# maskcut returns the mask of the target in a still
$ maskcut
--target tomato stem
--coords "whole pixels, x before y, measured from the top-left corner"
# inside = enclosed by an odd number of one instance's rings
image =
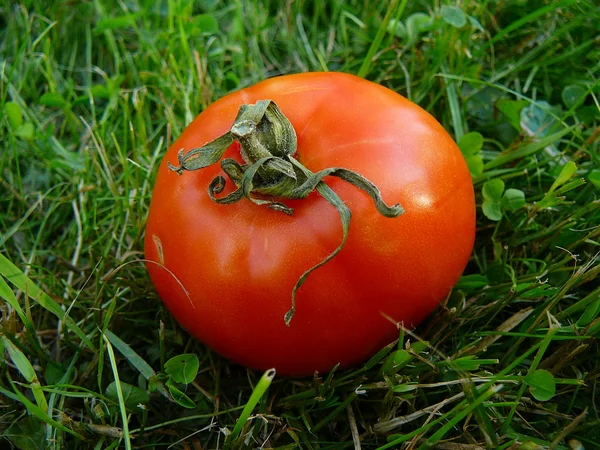
[[[181,174],[185,171],[202,169],[219,161],[224,172],[238,189],[223,197],[217,197],[224,189],[227,180],[222,176],[217,177],[209,184],[208,193],[213,201],[220,204],[230,204],[245,198],[257,204],[291,215],[293,210],[278,199],[303,199],[315,190],[338,210],[342,224],[343,237],[340,245],[323,260],[303,273],[296,283],[291,294],[291,307],[284,316],[285,325],[289,326],[296,310],[296,293],[311,273],[329,261],[339,253],[346,243],[351,219],[351,211],[340,198],[323,180],[327,176],[335,176],[348,182],[367,193],[373,200],[377,211],[385,217],[396,218],[405,211],[399,203],[389,207],[384,201],[377,186],[356,172],[342,168],[328,168],[314,173],[294,158],[297,148],[297,137],[293,126],[273,101],[263,100],[254,104],[241,106],[230,131],[201,147],[192,149],[187,152],[182,148],[178,153],[179,167],[168,163],[169,169]],[[229,158],[220,159],[234,141],[239,141],[241,155],[245,165]]]

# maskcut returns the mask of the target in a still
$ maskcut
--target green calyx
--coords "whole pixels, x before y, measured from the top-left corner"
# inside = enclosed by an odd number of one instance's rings
[[[400,204],[389,206],[384,202],[377,187],[358,173],[342,168],[329,168],[313,173],[294,158],[297,148],[297,137],[293,126],[273,101],[263,100],[254,104],[241,106],[232,127],[228,132],[203,146],[186,152],[182,148],[178,153],[178,167],[168,163],[169,169],[179,173],[201,169],[220,161],[222,169],[238,189],[222,198],[216,196],[224,190],[226,182],[224,177],[218,176],[209,184],[208,193],[212,200],[220,204],[233,203],[245,198],[255,203],[292,216],[294,210],[280,201],[286,199],[303,199],[315,190],[338,210],[341,219],[343,235],[340,245],[319,263],[306,271],[298,280],[291,293],[291,307],[284,317],[285,324],[289,326],[295,312],[297,291],[313,271],[326,263],[338,254],[346,243],[351,217],[351,211],[340,198],[323,180],[327,176],[335,176],[348,182],[367,193],[373,200],[377,211],[384,216],[393,218],[402,214],[404,210]],[[245,165],[229,158],[221,159],[222,155],[234,141],[239,141],[241,155]]]

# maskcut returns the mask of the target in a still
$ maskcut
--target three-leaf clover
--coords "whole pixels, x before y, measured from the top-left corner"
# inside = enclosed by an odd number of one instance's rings
[[[484,166],[480,152],[483,146],[483,136],[477,132],[471,132],[466,134],[459,140],[458,145],[468,165],[472,177],[476,177],[482,174]]]
[[[171,399],[178,404],[186,408],[192,409],[196,406],[194,402],[185,392],[187,385],[191,384],[197,376],[199,368],[199,362],[198,357],[194,354],[182,354],[171,358],[164,364],[164,374],[159,374],[149,379],[149,387],[151,391],[156,390],[164,383],[168,389]]]
[[[556,393],[556,382],[554,376],[549,372],[542,369],[538,369],[527,375],[524,379],[525,383],[529,386],[529,390],[534,398],[539,401],[549,401]]]
[[[506,211],[514,211],[520,209],[525,203],[525,196],[522,190],[512,188],[505,190],[505,183],[500,179],[493,179],[484,183],[482,191],[484,199],[482,206],[482,211],[488,219],[495,221],[501,220],[503,215]]]

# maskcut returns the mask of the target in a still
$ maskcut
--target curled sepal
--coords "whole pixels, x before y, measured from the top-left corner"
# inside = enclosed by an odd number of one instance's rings
[[[233,135],[229,132],[225,134],[199,148],[195,148],[186,153],[181,149],[178,153],[179,168],[168,162],[169,169],[176,172],[181,175],[184,170],[195,170],[207,167],[219,161],[226,150],[234,141]]]
[[[336,249],[320,262],[302,274],[292,290],[291,308],[284,315],[284,323],[289,326],[295,313],[297,292],[312,272],[325,264],[337,255],[345,245],[348,236],[351,218],[351,211],[340,198],[323,180],[327,175],[336,176],[348,182],[367,193],[373,200],[379,213],[386,217],[393,218],[402,214],[405,210],[399,203],[390,207],[383,200],[379,189],[371,182],[356,172],[341,168],[333,168],[325,169],[316,173],[312,172],[294,158],[290,156],[288,159],[305,179],[303,183],[296,186],[290,193],[290,198],[305,198],[315,189],[333,206],[338,210],[342,225],[342,240]]]
[[[215,203],[222,204],[229,204],[237,202],[243,198],[242,190],[238,188],[238,189],[231,193],[223,197],[216,197],[215,193],[216,194],[221,193],[224,189],[226,182],[225,177],[219,176],[212,180],[209,186],[208,191],[210,197]]]
[[[284,314],[284,321],[288,328],[295,314],[296,306],[296,296],[297,292],[312,272],[325,264],[337,255],[345,245],[348,236],[351,218],[351,211],[340,198],[328,185],[321,181],[317,184],[316,189],[321,195],[325,199],[336,208],[339,213],[342,225],[343,236],[341,241],[337,248],[320,262],[303,273],[296,283],[292,291],[291,308]]]
[[[226,159],[222,161],[222,167],[227,174],[237,187],[235,191],[223,197],[216,197],[216,194],[221,193],[224,189],[226,182],[225,178],[221,176],[215,177],[209,186],[209,195],[212,200],[220,204],[227,204],[234,203],[244,198],[246,198],[257,205],[266,206],[271,209],[285,213],[289,215],[293,215],[293,209],[280,202],[264,198],[259,198],[253,195],[254,192],[262,194],[261,190],[255,188],[255,178],[258,178],[260,183],[260,171],[272,161],[276,159],[275,157],[265,157],[250,165],[246,165],[242,166],[234,160]]]
[[[242,191],[242,195],[257,205],[264,205],[276,210],[284,212],[291,215],[293,210],[285,205],[283,203],[267,199],[257,198],[251,194],[256,191],[254,183],[257,176],[260,170],[276,158],[274,157],[265,157],[246,167],[244,174],[241,180],[240,189]]]
[[[404,212],[404,208],[399,204],[389,206],[384,202],[380,191],[375,184],[356,172],[342,168],[328,168],[315,173],[305,170],[304,173],[307,178],[302,184],[296,186],[292,192],[290,198],[305,198],[319,185],[326,176],[334,176],[346,181],[365,192],[373,199],[375,206],[379,213],[387,217],[396,217]],[[291,163],[301,170],[305,167],[292,157],[289,158]]]

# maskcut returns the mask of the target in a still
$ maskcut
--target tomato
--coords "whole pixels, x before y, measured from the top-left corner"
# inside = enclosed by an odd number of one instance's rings
[[[277,368],[277,373],[294,377],[329,371],[339,362],[342,368],[358,364],[398,336],[397,322],[411,329],[425,319],[446,297],[466,266],[474,243],[475,227],[474,192],[469,170],[455,142],[430,114],[395,92],[355,76],[339,73],[309,73],[275,77],[221,98],[204,110],[169,148],[158,170],[145,235],[145,252],[152,281],[171,314],[190,334],[232,361],[257,369]],[[219,163],[177,175],[178,151],[189,152],[229,132],[241,106],[264,100],[272,100],[291,123],[298,139],[294,158],[313,173],[335,166],[352,170],[376,185],[387,205],[401,204],[405,212],[392,218],[381,215],[368,194],[340,178],[328,176],[323,180],[352,212],[348,237],[340,252],[310,273],[296,293],[294,318],[287,325],[283,317],[290,310],[291,294],[303,274],[331,255],[343,240],[339,211],[316,190],[303,199],[277,199],[293,210],[291,215],[243,199],[231,204],[217,204],[207,192],[213,178],[226,175]],[[239,141],[226,144],[224,156],[242,164]],[[228,179],[222,196],[232,193],[237,186]]]

